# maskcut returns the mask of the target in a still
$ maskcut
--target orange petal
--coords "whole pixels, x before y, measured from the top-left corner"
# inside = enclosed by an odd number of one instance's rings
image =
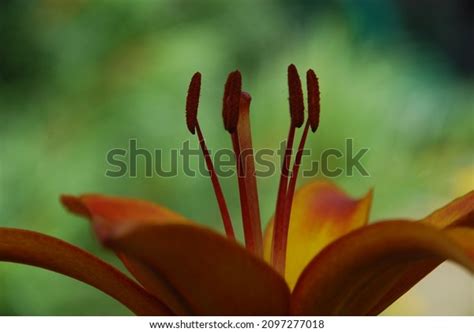
[[[218,234],[199,226],[176,224],[164,224],[160,225],[146,225],[109,242],[111,247],[142,263],[152,272],[162,276],[182,295],[192,312],[199,315],[283,315],[288,313],[289,301],[289,290],[285,282],[272,268],[239,245],[226,239]]]
[[[403,221],[389,221],[374,224],[355,231],[343,237],[331,244],[312,260],[299,279],[292,296],[291,313],[299,315],[363,315],[371,313],[372,309],[397,280],[400,270],[422,261],[428,262],[432,261],[450,259],[466,267],[474,273],[474,260],[465,253],[464,249],[455,242],[443,231],[437,230],[432,227],[418,223]]]
[[[327,245],[340,237],[357,228],[367,224],[372,200],[372,190],[366,196],[360,199],[352,199],[335,185],[325,181],[316,181],[302,187],[295,194],[291,215],[288,238],[285,278],[292,289],[305,267],[316,254]],[[265,257],[268,262],[270,255],[273,224],[273,218],[268,225],[264,235],[265,249]]]
[[[0,228],[0,261],[15,262],[39,267],[69,276],[88,284],[104,292],[123,304],[136,314],[141,315],[168,315],[172,312],[163,304],[148,293],[140,286],[111,266],[92,255],[78,248],[58,239],[34,232],[9,228]]]
[[[94,230],[99,239],[104,242],[120,235],[131,231],[135,228],[147,224],[180,223],[187,223],[184,217],[166,208],[150,202],[146,201],[128,198],[113,197],[95,194],[75,196],[65,195],[61,196],[61,202],[68,210],[76,214],[84,217],[90,220]],[[190,313],[180,294],[158,273],[151,273],[147,267],[122,253],[116,252],[119,257],[126,267],[139,282],[152,294],[163,301],[174,313],[182,315]]]
[[[472,191],[467,194],[456,199],[445,206],[437,210],[422,220],[422,222],[438,228],[443,228],[459,226],[465,226],[474,227],[474,191]]]
[[[474,229],[470,228],[462,227],[455,228],[446,230],[446,233],[461,247],[462,247],[466,254],[471,257],[472,260],[474,260]]]
[[[166,208],[151,202],[129,198],[107,196],[96,194],[88,194],[79,196],[61,195],[61,202],[70,212],[89,219],[92,223],[94,229],[98,237],[102,242],[109,238],[128,231],[132,228],[140,225],[153,223],[168,222],[184,222],[185,218],[174,212]]]
[[[445,206],[432,213],[419,222],[441,229],[450,229],[459,226],[463,226],[474,227],[474,191],[454,200]],[[369,314],[378,314],[384,310],[401,296],[405,293],[443,262],[444,261],[439,259],[432,261],[423,261],[400,270],[397,282],[387,292],[374,307]]]
[[[117,254],[125,266],[140,284],[149,292],[158,298],[170,308],[172,312],[178,315],[188,315],[192,313],[191,310],[183,297],[163,275],[157,271],[153,271],[138,260],[133,257],[128,256],[119,252]]]

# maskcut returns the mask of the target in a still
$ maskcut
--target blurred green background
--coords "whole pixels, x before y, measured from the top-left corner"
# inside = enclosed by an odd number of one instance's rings
[[[136,178],[109,178],[104,175],[107,167],[105,155],[112,148],[126,148],[130,138],[137,138],[141,147],[167,149],[178,148],[190,136],[184,122],[185,93],[191,75],[198,70],[204,75],[199,118],[211,149],[230,147],[230,141],[222,127],[220,114],[221,96],[227,73],[237,68],[243,72],[245,89],[252,94],[252,123],[255,148],[276,148],[288,131],[286,66],[294,62],[302,72],[313,67],[320,78],[322,105],[321,126],[317,134],[309,137],[308,146],[317,157],[324,148],[343,148],[345,138],[353,138],[357,147],[369,147],[370,151],[363,161],[371,176],[341,176],[334,180],[354,196],[361,195],[371,187],[376,188],[371,220],[393,217],[419,218],[474,187],[474,82],[473,5],[471,1],[400,0],[374,1],[289,1],[149,0],[121,1],[1,0],[0,7],[0,126],[1,157],[0,225],[35,230],[59,237],[95,253],[119,266],[117,260],[98,245],[85,222],[66,213],[57,200],[61,193],[97,192],[138,197],[161,203],[204,224],[222,230],[218,211],[209,180],[201,177],[147,178],[142,174]],[[25,266],[0,263],[0,315],[59,315],[130,314],[121,305],[90,287],[57,274]],[[474,283],[468,273],[448,263],[437,270],[387,312],[409,314],[474,314]],[[271,215],[276,194],[277,177],[259,179],[263,220]],[[240,216],[235,178],[222,181],[232,215]]]

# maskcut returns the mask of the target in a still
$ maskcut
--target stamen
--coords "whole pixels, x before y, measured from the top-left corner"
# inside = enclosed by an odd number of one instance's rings
[[[186,119],[187,127],[193,135],[197,131],[200,146],[204,156],[207,168],[211,178],[211,180],[218,204],[227,237],[235,241],[235,236],[231,220],[222,190],[215,171],[209,151],[207,148],[197,117],[201,80],[201,74],[198,72],[193,75],[189,86],[186,103]]]
[[[240,71],[237,70],[229,74],[226,82],[225,87],[223,99],[223,113],[224,127],[229,133],[233,133],[236,130],[239,117],[240,100],[241,92],[242,80]]]
[[[286,262],[286,256],[288,237],[289,226],[292,206],[296,185],[297,179],[307,137],[310,126],[314,133],[317,129],[319,124],[320,104],[319,105],[320,97],[319,86],[317,78],[313,70],[308,70],[307,75],[308,103],[308,119],[301,137],[296,156],[294,161],[293,168],[287,190],[285,200],[285,205],[282,224],[282,232],[284,232],[281,243],[279,243],[279,249],[283,253],[279,262],[283,266],[282,273],[284,273]]]
[[[320,99],[319,84],[318,79],[316,75],[312,69],[307,71],[307,92],[308,112],[308,116],[309,122],[311,126],[312,132],[316,131],[319,125],[320,109]]]
[[[188,128],[190,132],[194,135],[197,122],[197,114],[199,102],[201,85],[201,74],[197,71],[193,76],[189,85],[186,102],[186,123]]]
[[[285,210],[285,204],[287,193],[289,167],[291,158],[295,133],[295,129],[303,124],[304,120],[304,104],[301,83],[298,72],[295,66],[292,63],[288,68],[288,78],[289,100],[291,123],[284,155],[283,160],[278,192],[274,222],[274,228],[272,242],[273,247],[271,260],[273,265],[276,270],[283,274],[285,266],[286,244],[286,235],[288,232],[288,226],[285,222],[284,214]]]

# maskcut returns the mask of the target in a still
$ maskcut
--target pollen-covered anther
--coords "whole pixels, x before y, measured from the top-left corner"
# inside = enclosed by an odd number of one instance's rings
[[[239,116],[240,100],[242,85],[242,79],[240,71],[236,70],[236,71],[230,73],[225,84],[225,87],[223,99],[223,110],[222,112],[224,124],[224,128],[230,133],[232,133],[236,130]]]
[[[200,94],[201,86],[201,74],[197,71],[193,76],[189,85],[186,102],[186,123],[189,130],[192,134],[196,134],[195,133],[197,122],[197,115],[199,103]]]
[[[307,71],[306,80],[307,78],[307,90],[308,112],[308,118],[311,128],[312,132],[316,131],[319,125],[320,111],[320,99],[319,82],[317,77],[314,71],[311,69]]]
[[[304,122],[304,104],[302,88],[301,82],[296,66],[292,64],[288,66],[288,77],[289,99],[290,113],[292,126],[300,128]]]

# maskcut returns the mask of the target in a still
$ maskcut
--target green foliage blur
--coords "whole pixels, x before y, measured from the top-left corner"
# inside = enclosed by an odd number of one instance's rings
[[[245,89],[252,94],[252,125],[255,148],[276,148],[286,135],[289,122],[286,80],[286,66],[294,62],[302,73],[312,67],[320,78],[322,109],[320,130],[309,137],[308,146],[316,157],[326,148],[344,148],[344,138],[353,138],[356,146],[371,148],[363,162],[371,176],[343,176],[333,179],[352,195],[359,196],[374,186],[375,192],[372,220],[383,218],[418,218],[474,188],[474,97],[472,43],[465,39],[469,25],[463,26],[466,1],[438,2],[438,9],[421,0],[416,6],[407,1],[228,1],[210,0],[62,1],[58,0],[24,1],[5,0],[0,3],[0,184],[0,226],[24,228],[55,236],[80,246],[119,266],[119,262],[96,242],[86,222],[65,212],[58,202],[59,194],[95,192],[136,197],[157,202],[222,232],[219,214],[209,180],[203,177],[189,178],[181,174],[174,178],[106,177],[106,153],[112,148],[126,148],[130,138],[137,138],[141,148],[168,150],[179,147],[188,139],[197,147],[196,138],[189,135],[184,120],[185,92],[194,71],[202,72],[203,80],[199,118],[210,149],[231,148],[230,140],[223,129],[220,110],[223,87],[227,73],[237,68],[242,71]],[[118,303],[89,286],[47,271],[8,263],[0,263],[0,315],[121,315],[130,313]],[[412,312],[420,314],[474,314],[474,296],[446,306],[423,287]],[[268,220],[275,205],[277,177],[258,179],[263,220]],[[223,186],[234,219],[238,220],[239,206],[235,179],[223,179]],[[465,288],[444,291],[472,293],[474,288],[461,269],[455,269]],[[449,283],[437,284],[439,293]]]

